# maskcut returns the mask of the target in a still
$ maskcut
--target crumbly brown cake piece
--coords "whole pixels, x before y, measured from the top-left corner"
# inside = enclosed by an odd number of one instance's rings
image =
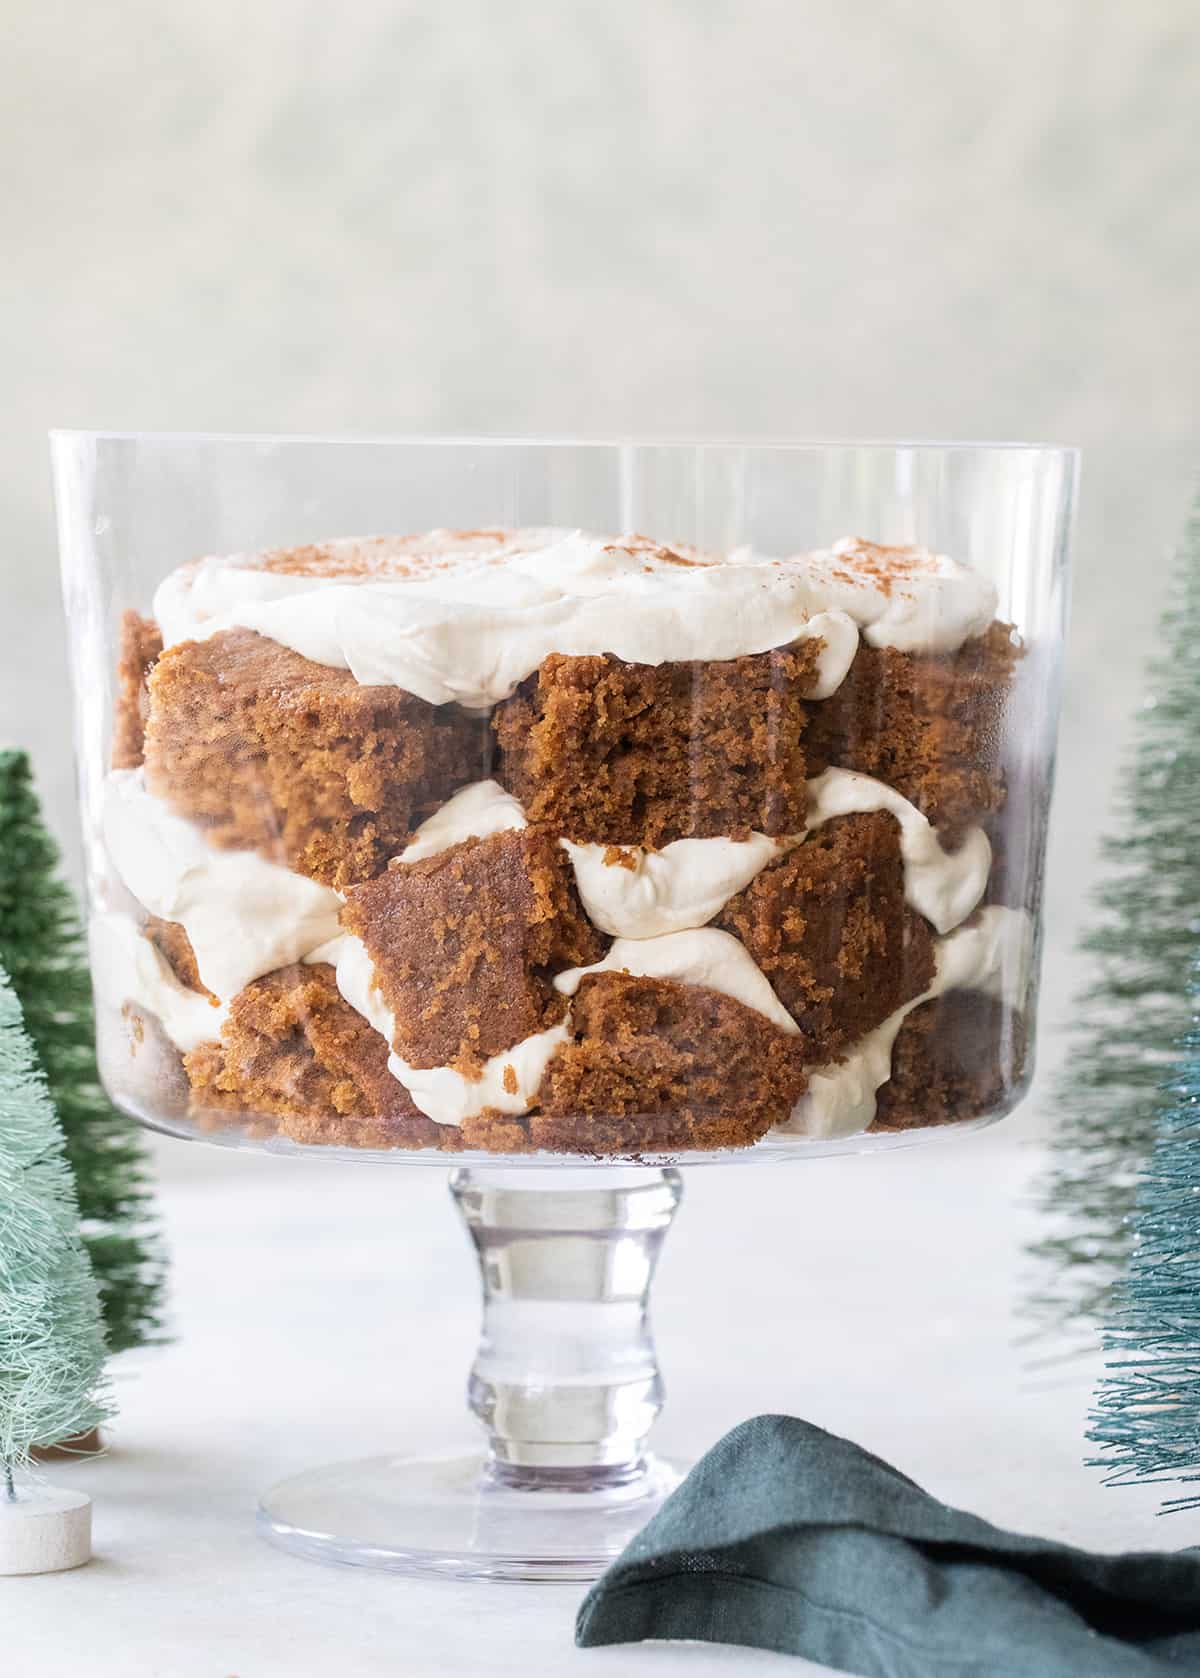
[[[445,801],[458,787],[486,773],[487,724],[451,706],[436,708],[394,687],[360,686],[349,672],[317,664],[250,630],[234,629],[166,649],[151,673],[145,751],[147,785],[180,815],[203,826],[212,844],[253,849],[338,889],[378,874],[423,814]]]
[[[631,665],[615,658],[551,655],[496,712],[494,724],[502,755],[502,778],[532,818],[577,841],[660,846],[679,838],[738,834],[752,828],[773,835],[797,831],[804,825],[806,764],[803,739],[811,708],[803,701],[816,682],[821,641],[815,638],[787,648],[727,661]]]
[[[1027,1035],[1024,1017],[987,993],[953,990],[914,1009],[902,1027],[893,1050],[891,1079],[879,1089],[873,1131],[888,1131],[951,1123],[1009,1109],[1022,1091],[1027,1055]]]
[[[888,812],[866,812],[835,818],[819,826],[801,845],[764,870],[723,908],[717,923],[740,938],[801,1030],[808,1062],[823,1065],[929,986],[935,969],[930,927],[905,904],[899,822]]]
[[[202,982],[194,949],[183,924],[168,921],[148,914],[143,927],[143,934],[154,946],[166,962],[181,985],[200,994],[209,996],[215,1004],[218,1000]]]
[[[867,773],[901,792],[941,830],[943,840],[952,843],[967,827],[1002,807],[1006,788],[1001,763],[1004,712],[1018,650],[1010,626],[995,622],[984,635],[968,641],[955,653],[935,656],[914,655],[862,642],[844,682],[830,698],[812,707],[804,744],[812,775],[831,765]]]
[[[573,1040],[558,1051],[546,1071],[535,1112],[526,1119],[531,1146],[557,1151],[609,1154],[676,1148],[711,1149],[748,1146],[785,1118],[806,1085],[803,1045],[752,1009],[719,992],[703,987],[612,972],[587,976],[580,985],[572,1009]]]
[[[112,768],[120,770],[139,767],[143,760],[144,729],[147,706],[147,678],[163,649],[161,633],[156,623],[131,609],[124,612],[121,618],[111,757]]]
[[[387,1068],[387,1047],[380,1035],[340,997],[331,965],[318,963],[282,968],[246,986],[233,1000],[219,1042],[204,1044],[184,1057],[194,1116],[210,1124],[269,1116],[268,1130],[300,1142],[321,1142],[364,1147],[438,1147],[443,1129],[421,1114]]]
[[[485,1060],[561,1020],[567,1005],[550,982],[557,971],[599,960],[607,943],[583,915],[566,853],[546,829],[532,827],[469,840],[414,864],[395,861],[384,874],[350,892],[341,922],[362,939],[372,960],[380,994],[396,1018],[395,1050],[411,1065],[424,1068],[452,1066],[469,1077]]]

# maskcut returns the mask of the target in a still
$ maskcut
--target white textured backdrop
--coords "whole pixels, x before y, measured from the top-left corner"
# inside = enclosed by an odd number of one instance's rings
[[[126,428],[1016,437],[1081,443],[1086,450],[1075,627],[1051,884],[1047,1024],[1062,1020],[1072,976],[1068,947],[1158,602],[1167,550],[1186,508],[1200,389],[1195,277],[1200,270],[1195,94],[1200,81],[1200,13],[1185,0],[932,0],[883,8],[874,0],[423,0],[419,1],[220,0],[168,8],[148,0],[1,0],[2,261],[0,725],[34,753],[52,821],[75,856],[67,705],[44,437],[50,424]]]

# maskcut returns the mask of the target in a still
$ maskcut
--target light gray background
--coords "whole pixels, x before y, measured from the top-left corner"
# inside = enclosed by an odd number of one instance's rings
[[[1079,967],[1068,954],[1166,574],[1198,451],[1196,91],[1200,80],[1200,12],[1191,0],[425,0],[123,0],[0,0],[0,732],[32,748],[53,825],[76,855],[65,683],[44,433],[50,427],[1023,437],[1085,446],[1075,619],[1050,891],[1045,1064]],[[66,1580],[13,1581],[12,1658],[43,1673],[248,1673],[742,1670],[744,1657],[615,1650],[570,1660],[571,1591],[456,1591],[311,1570],[254,1546],[246,1517],[257,1486],[328,1454],[434,1442],[452,1417],[475,1330],[471,1267],[433,1171],[341,1172],[167,1144],[159,1151],[164,1215],[176,1248],[175,1345],[122,1384],[123,1415],[110,1461],[60,1471],[96,1492],[99,1562]],[[997,1518],[1104,1545],[1197,1542],[1196,1526],[1155,1527],[1152,1496],[1105,1492],[1080,1462],[1093,1369],[1031,1377],[1013,1314],[1037,1150],[1019,1146],[1049,1115],[1046,1100],[988,1137],[798,1171],[689,1173],[687,1202],[663,1269],[658,1305],[672,1402],[661,1430],[666,1448],[692,1453],[755,1408],[792,1408],[860,1437],[941,1492]]]

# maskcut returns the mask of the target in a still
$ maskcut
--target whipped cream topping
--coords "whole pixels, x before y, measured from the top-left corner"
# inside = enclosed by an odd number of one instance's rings
[[[551,1057],[570,1037],[569,1016],[552,1028],[530,1036],[486,1061],[478,1078],[469,1078],[449,1067],[425,1069],[413,1067],[394,1051],[395,1019],[376,986],[374,966],[364,943],[354,934],[343,933],[305,958],[310,962],[329,962],[334,966],[339,993],[384,1037],[390,1048],[388,1070],[405,1088],[418,1108],[437,1123],[459,1127],[464,1119],[490,1108],[513,1115],[525,1113],[531,1105]]]
[[[299,575],[261,570],[239,563],[239,555],[225,561],[210,559],[182,566],[168,575],[156,589],[151,612],[161,631],[165,648],[184,641],[204,639],[217,631],[233,627],[237,609],[258,603],[271,604],[298,594],[317,594],[345,581],[337,576]]]
[[[108,853],[124,885],[149,913],[184,926],[193,949],[202,983],[226,1001],[254,979],[296,960],[337,933],[341,900],[334,891],[251,852],[216,849],[207,842],[201,829],[178,816],[146,789],[142,769],[110,772],[105,783],[101,822]]]
[[[831,768],[808,782],[807,832],[834,818],[851,813],[887,811],[899,821],[906,901],[943,935],[962,922],[977,906],[985,891],[992,861],[991,845],[981,828],[971,829],[956,852],[945,852],[929,820],[897,791],[866,775],[839,768]]]
[[[236,612],[242,604],[271,603],[333,587],[376,584],[406,578],[430,580],[448,568],[485,561],[502,562],[507,555],[558,539],[568,532],[543,530],[495,530],[455,531],[440,529],[417,535],[337,539],[297,549],[281,549],[212,557],[187,562],[168,575],[155,592],[152,611],[162,633],[165,647],[236,626]]]
[[[164,958],[129,916],[114,912],[94,914],[89,925],[90,957],[97,995],[119,1005],[127,1003],[157,1018],[168,1038],[181,1053],[187,1053],[204,1042],[217,1038],[227,1015],[227,1005],[215,1005],[209,998],[182,986]]]
[[[972,925],[961,926],[935,945],[936,971],[928,990],[901,1007],[849,1049],[843,1061],[810,1071],[808,1088],[785,1123],[775,1127],[775,1133],[800,1134],[817,1140],[851,1136],[865,1129],[875,1117],[877,1092],[890,1076],[894,1043],[908,1015],[923,1003],[952,990],[980,990],[1018,1007],[1023,1000],[1030,973],[1032,932],[1026,912],[995,906],[982,910]]]
[[[658,850],[559,840],[572,860],[579,896],[592,923],[621,939],[650,939],[705,925],[738,892],[795,840],[785,842],[753,831],[744,842],[722,837],[677,840]]]
[[[777,559],[742,548],[727,557],[627,536],[615,540],[579,532],[546,530],[333,542],[292,555],[213,557],[180,568],[159,587],[153,606],[167,645],[237,625],[259,631],[316,662],[350,670],[362,684],[394,684],[429,701],[484,709],[503,699],[552,652],[573,655],[609,653],[637,663],[732,659],[819,635],[824,642],[814,698],[827,698],[841,683],[857,648],[859,625],[873,644],[933,652],[952,650],[987,626],[995,612],[996,594],[986,580],[949,558],[918,548],[886,549],[850,538],[828,551]]]
[[[416,829],[413,838],[401,853],[400,860],[406,863],[418,861],[439,853],[471,837],[484,838],[503,831],[523,828],[528,825],[524,810],[518,801],[494,780],[483,780],[462,788]]]
[[[801,566],[808,581],[812,609],[844,611],[860,628],[869,644],[907,652],[948,653],[985,631],[996,615],[998,598],[995,588],[983,577],[948,556],[914,545],[887,546],[848,536],[829,549],[810,552],[786,563]]]
[[[796,1036],[800,1030],[776,995],[768,980],[740,941],[730,934],[707,926],[643,939],[617,938],[601,962],[568,970],[554,978],[555,989],[573,997],[583,979],[592,973],[619,972],[701,986],[721,992],[766,1017],[785,1032]]]
[[[823,640],[813,698],[827,698],[841,684],[857,649],[857,630],[843,611],[809,613],[795,579],[772,562],[754,569],[711,564],[684,567],[650,562],[646,554],[574,536],[555,546],[513,559],[503,568],[481,566],[429,581],[361,584],[237,607],[232,621],[276,640],[316,662],[347,669],[364,685],[395,685],[435,705],[453,702],[482,711],[507,698],[552,652],[573,656],[609,654],[636,664],[729,659],[812,638]]]

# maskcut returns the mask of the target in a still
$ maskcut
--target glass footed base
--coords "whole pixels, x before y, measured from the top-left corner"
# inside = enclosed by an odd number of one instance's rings
[[[531,1482],[508,1484],[482,1454],[421,1457],[380,1457],[316,1468],[280,1483],[263,1496],[258,1513],[259,1531],[276,1545],[313,1560],[412,1574],[474,1579],[583,1582],[598,1577],[653,1514],[683,1476],[681,1468],[651,1456],[633,1477],[609,1478],[604,1469],[541,1473]]]

